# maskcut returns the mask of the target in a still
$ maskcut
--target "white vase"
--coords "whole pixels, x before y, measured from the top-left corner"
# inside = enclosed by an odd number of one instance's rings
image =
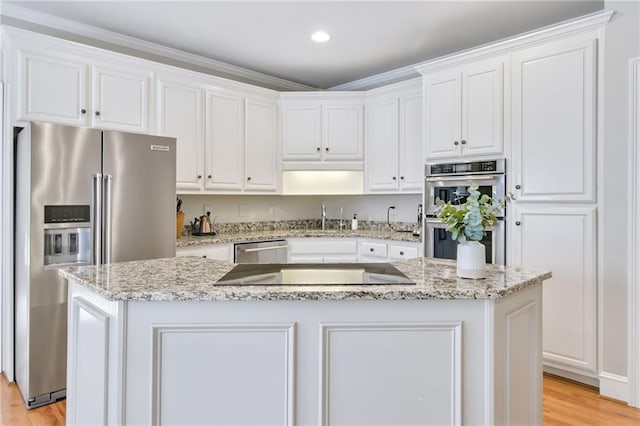
[[[457,277],[477,279],[485,278],[486,274],[485,246],[478,241],[465,241],[457,245]]]

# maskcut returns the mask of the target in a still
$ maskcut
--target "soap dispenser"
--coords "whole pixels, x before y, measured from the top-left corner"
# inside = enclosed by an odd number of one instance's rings
[[[357,214],[354,214],[351,223],[351,228],[352,230],[356,230],[358,229],[358,225]]]

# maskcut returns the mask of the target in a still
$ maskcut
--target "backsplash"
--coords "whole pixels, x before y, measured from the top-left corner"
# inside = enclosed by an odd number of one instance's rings
[[[215,232],[222,234],[263,231],[268,230],[290,230],[321,229],[321,219],[302,219],[300,220],[272,221],[235,222],[231,223],[214,223],[213,228]],[[358,220],[358,229],[363,230],[388,231],[409,230],[419,230],[419,224],[416,222],[392,222],[390,227],[386,221],[362,221]],[[326,229],[340,229],[340,219],[326,219]],[[191,235],[191,226],[188,224],[183,227],[183,235]],[[350,229],[351,224],[351,220],[343,219],[344,229]]]

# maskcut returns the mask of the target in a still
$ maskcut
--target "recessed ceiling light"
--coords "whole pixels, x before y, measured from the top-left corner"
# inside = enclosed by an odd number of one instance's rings
[[[317,31],[311,35],[311,39],[315,42],[322,43],[326,42],[330,40],[330,35],[324,31]]]

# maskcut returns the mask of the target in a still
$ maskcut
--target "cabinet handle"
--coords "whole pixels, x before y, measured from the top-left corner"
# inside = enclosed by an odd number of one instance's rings
[[[517,190],[521,189],[521,185],[517,184],[516,186],[515,184],[515,189],[517,189]]]
[[[100,111],[95,111],[95,115],[98,116],[100,116],[101,112],[100,114]]]
[[[454,141],[454,145],[456,146],[460,144],[459,143],[458,141]]]
[[[322,150],[320,149],[322,148],[318,147],[316,148],[317,152],[320,152]]]
[[[197,177],[199,179],[203,178],[202,177],[202,175],[198,174]]]
[[[392,179],[393,180],[395,181],[397,179],[396,176],[393,176]]]
[[[82,110],[81,108],[81,114],[86,114],[87,110],[83,108]]]
[[[329,151],[329,147],[326,147],[325,150],[328,154]]]
[[[404,176],[400,176],[400,179],[403,180],[405,179]]]
[[[461,143],[463,145],[467,144],[466,143],[466,140],[461,140],[460,144]]]
[[[404,253],[405,252],[401,251],[398,253],[402,256],[404,256]]]
[[[521,222],[520,221],[516,221],[515,224],[516,226],[520,226],[521,224]]]
[[[374,250],[374,248],[370,248],[370,252],[373,252]]]
[[[208,179],[212,179],[212,175],[210,173],[208,176]]]
[[[251,177],[247,177],[247,181],[251,181]]]
[[[207,258],[207,256],[206,255],[202,255],[202,258]]]

